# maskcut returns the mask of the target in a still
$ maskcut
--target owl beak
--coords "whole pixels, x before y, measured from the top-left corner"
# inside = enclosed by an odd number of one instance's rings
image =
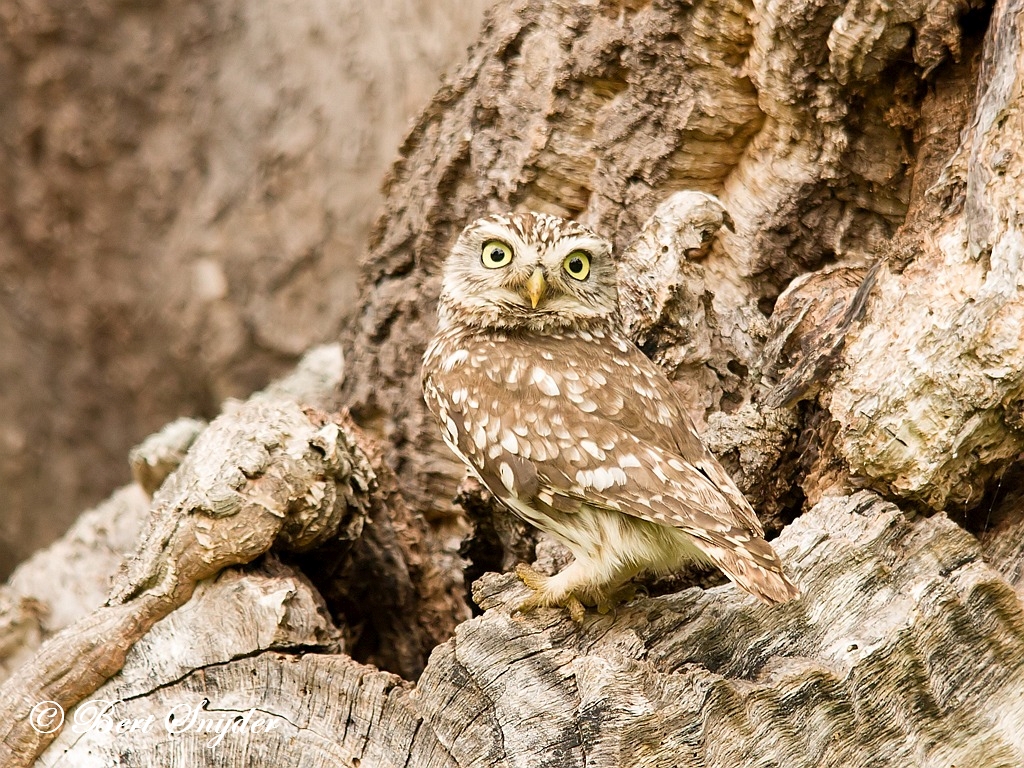
[[[547,284],[542,269],[538,267],[533,272],[526,284],[526,292],[535,310],[546,292]]]

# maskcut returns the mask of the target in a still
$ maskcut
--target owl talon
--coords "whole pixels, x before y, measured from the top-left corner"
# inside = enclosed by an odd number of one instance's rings
[[[518,563],[515,568],[515,572],[518,578],[529,588],[535,592],[539,592],[543,591],[549,578],[532,567],[524,563]]]
[[[596,606],[599,613],[603,615],[609,613],[619,605],[625,603],[632,601],[636,596],[638,589],[637,585],[631,583],[627,583],[612,593],[599,599]]]
[[[585,608],[582,603],[574,594],[570,593],[560,598],[553,598],[547,585],[551,578],[539,572],[530,566],[522,563],[516,566],[515,571],[518,578],[535,593],[516,607],[516,612],[524,614],[540,607],[563,607],[567,609],[573,621],[578,624],[583,622],[585,615]]]
[[[585,607],[575,595],[570,594],[566,600],[565,605],[574,623],[578,624],[582,624],[585,616]]]
[[[581,601],[574,595],[568,595],[561,603],[553,603],[547,600],[538,593],[535,594],[521,603],[515,610],[516,613],[524,614],[528,613],[537,608],[544,607],[564,607],[569,613],[571,619],[577,624],[581,624],[585,617],[585,608]]]

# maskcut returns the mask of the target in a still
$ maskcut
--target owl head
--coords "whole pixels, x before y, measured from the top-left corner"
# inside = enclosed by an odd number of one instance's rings
[[[540,213],[526,212],[488,216],[471,223],[461,234],[444,265],[439,315],[443,327],[455,323],[502,330],[524,330],[542,333],[573,329],[595,329],[615,321],[617,310],[617,292],[610,243],[576,222]]]

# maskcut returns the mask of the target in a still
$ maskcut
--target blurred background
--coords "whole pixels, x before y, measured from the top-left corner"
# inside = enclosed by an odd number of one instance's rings
[[[479,31],[489,0],[200,0],[193,2],[111,2],[107,0],[0,0],[0,578],[27,555],[59,536],[79,513],[130,479],[126,452],[144,437],[178,415],[213,417],[226,396],[245,396],[288,368],[308,346],[335,338],[356,304],[358,260],[380,199],[380,185],[412,119],[429,101],[445,72],[457,67]]]

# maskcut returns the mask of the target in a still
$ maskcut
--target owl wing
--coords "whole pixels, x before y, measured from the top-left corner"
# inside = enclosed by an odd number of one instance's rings
[[[561,445],[554,455],[546,455],[544,443],[540,446],[528,436],[502,441],[502,451],[492,459],[488,457],[476,468],[485,482],[499,497],[509,494],[526,503],[537,503],[566,514],[578,512],[582,505],[628,514],[658,524],[676,527],[684,531],[716,561],[715,550],[730,549],[763,540],[767,567],[777,564],[777,559],[763,539],[762,528],[751,508],[711,454],[703,455],[695,462],[592,417],[578,418],[573,426],[580,436],[573,443]]]
[[[798,593],[785,576],[778,556],[763,538],[760,525],[749,524],[753,513],[745,502],[742,507],[711,477],[726,474],[716,461],[703,456],[698,464],[623,431],[609,432],[610,424],[594,419],[576,421],[575,428],[596,437],[579,437],[574,444],[562,445],[555,455],[539,457],[529,436],[501,439],[500,449],[484,455],[483,461],[471,462],[483,482],[499,500],[520,513],[532,506],[547,514],[576,514],[585,506],[626,514],[684,531],[707,558],[748,591],[771,602],[784,602]],[[607,451],[600,446],[615,443]]]
[[[708,558],[751,592],[779,602],[797,594],[783,574],[780,560],[763,537],[761,524],[739,489],[698,437],[672,385],[660,370],[632,345],[611,339],[599,350],[590,342],[573,349],[574,340],[561,339],[551,350],[535,344],[531,356],[510,354],[498,344],[466,353],[482,364],[450,371],[439,365],[423,378],[426,400],[442,427],[444,439],[498,499],[516,511],[532,506],[546,514],[575,514],[586,506],[625,514],[684,531]],[[773,574],[766,584],[762,573]]]
[[[489,490],[509,507],[520,510],[524,504],[563,514],[577,514],[584,505],[630,515],[658,524],[676,527],[688,534],[709,559],[756,594],[764,593],[764,585],[751,575],[757,571],[770,571],[782,578],[781,586],[770,598],[781,601],[792,596],[777,556],[763,537],[762,529],[749,505],[715,458],[703,450],[695,462],[661,446],[656,446],[594,414],[566,412],[572,405],[549,403],[548,408],[565,414],[559,421],[569,424],[561,439],[546,433],[548,426],[531,421],[516,407],[510,407],[504,416],[489,413],[483,427],[479,426],[479,411],[466,412],[462,403],[448,403],[439,410],[445,442],[472,468]],[[484,437],[488,426],[496,427],[493,442]],[[428,400],[437,403],[434,387],[427,386]]]

